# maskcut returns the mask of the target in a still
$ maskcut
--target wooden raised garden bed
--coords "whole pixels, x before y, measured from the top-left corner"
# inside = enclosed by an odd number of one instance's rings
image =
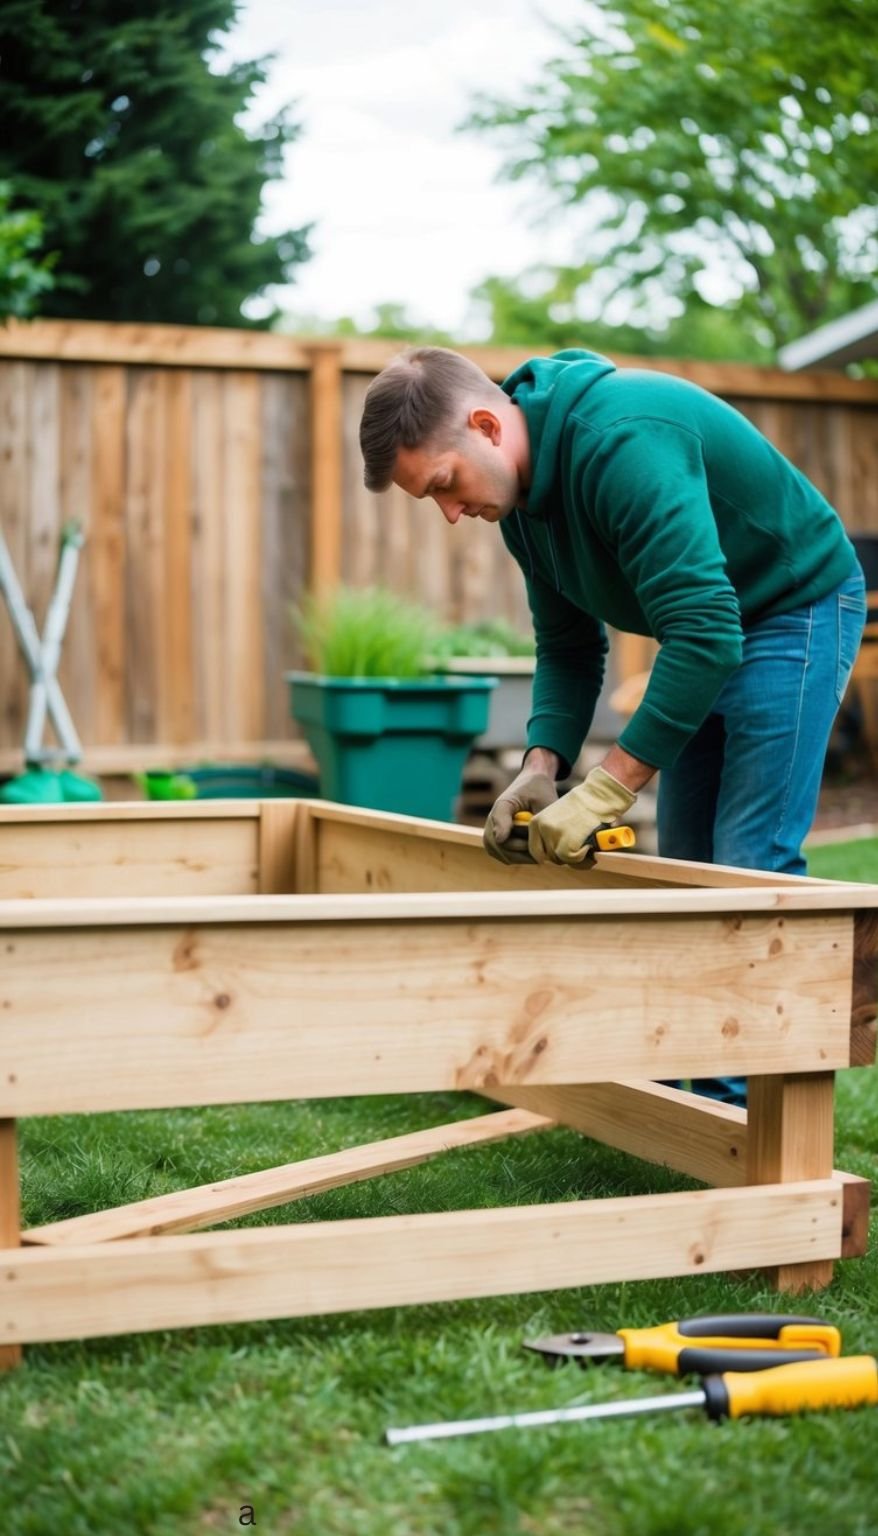
[[[864,1252],[868,1183],[833,1170],[833,1073],[874,1060],[878,887],[794,879],[619,853],[600,855],[593,871],[498,865],[485,856],[478,831],[318,802],[268,800],[2,809],[0,817],[0,1361],[14,1366],[24,1343],[576,1286],[588,1283],[770,1266],[781,1289],[826,1285],[836,1259]],[[478,1118],[21,1232],[15,1122],[21,1117],[450,1089],[477,1093],[494,1102]],[[558,1124],[696,1177],[710,1187],[690,1192],[228,1230],[197,1230],[325,1188],[418,1163],[446,1149],[544,1129]],[[720,1074],[750,1077],[749,1114],[650,1081]]]

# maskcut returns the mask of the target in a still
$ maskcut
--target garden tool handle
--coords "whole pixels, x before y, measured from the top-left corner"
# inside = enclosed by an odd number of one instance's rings
[[[864,1355],[784,1365],[764,1372],[740,1373],[730,1372],[704,1380],[705,1408],[711,1418],[755,1416],[778,1416],[837,1408],[849,1408],[878,1403],[878,1362],[873,1356]]]
[[[837,1328],[817,1318],[753,1313],[690,1318],[650,1328],[616,1330],[625,1345],[624,1361],[627,1368],[680,1374],[714,1375],[725,1372],[760,1371],[799,1361],[819,1361],[840,1356],[842,1338]]]
[[[591,834],[584,845],[603,852],[624,850],[635,846],[636,837],[633,829],[626,825],[599,829]],[[514,814],[511,837],[526,840],[528,826],[533,817],[533,813],[526,811],[519,811]]]

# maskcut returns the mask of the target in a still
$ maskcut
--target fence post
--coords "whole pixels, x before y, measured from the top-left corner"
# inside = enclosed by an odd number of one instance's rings
[[[311,495],[310,584],[312,591],[324,590],[337,584],[341,577],[343,408],[341,347],[323,343],[309,348],[311,376]]]

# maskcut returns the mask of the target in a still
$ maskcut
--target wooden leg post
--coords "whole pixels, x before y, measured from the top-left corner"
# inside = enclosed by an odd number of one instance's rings
[[[750,1077],[748,1084],[748,1184],[780,1183],[833,1177],[833,1103],[834,1073]],[[792,1293],[808,1289],[820,1289],[832,1282],[833,1260],[822,1259],[809,1262],[778,1266],[767,1272],[777,1290]]]
[[[12,1248],[20,1246],[20,1201],[17,1152],[16,1123],[15,1119],[0,1119],[0,1248]],[[4,1343],[0,1339],[0,1371],[11,1369],[21,1364],[23,1356],[21,1345]]]

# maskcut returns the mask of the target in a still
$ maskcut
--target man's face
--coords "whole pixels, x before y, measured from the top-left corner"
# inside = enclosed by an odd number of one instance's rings
[[[489,410],[472,410],[461,435],[448,437],[446,446],[435,445],[399,450],[393,474],[394,483],[417,499],[432,495],[449,524],[455,524],[463,517],[479,518],[492,523],[498,522],[517,505],[521,493],[518,471],[498,418]]]

